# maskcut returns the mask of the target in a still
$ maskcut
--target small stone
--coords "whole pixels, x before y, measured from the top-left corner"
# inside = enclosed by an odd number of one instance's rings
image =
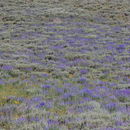
[[[53,18],[53,23],[59,24],[63,22],[62,21],[60,18],[55,18],[54,20]]]

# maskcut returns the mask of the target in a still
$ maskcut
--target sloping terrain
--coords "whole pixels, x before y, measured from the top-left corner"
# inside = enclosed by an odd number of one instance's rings
[[[0,2],[0,130],[116,130],[130,130],[130,46],[130,3],[126,0],[122,1],[110,0],[99,1],[75,0],[74,1],[66,0],[5,0]]]

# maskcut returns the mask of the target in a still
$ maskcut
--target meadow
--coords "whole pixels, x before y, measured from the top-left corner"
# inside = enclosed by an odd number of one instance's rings
[[[0,2],[0,130],[130,130],[130,4],[129,0],[101,0],[72,0],[5,0]]]

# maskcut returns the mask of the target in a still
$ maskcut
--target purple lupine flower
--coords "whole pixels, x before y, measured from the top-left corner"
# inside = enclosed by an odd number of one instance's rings
[[[112,31],[120,32],[121,31],[121,27],[117,26],[116,26],[112,28]]]
[[[82,91],[81,89],[79,93],[85,95],[83,94],[87,95],[85,94],[92,95],[93,93],[93,91],[87,88],[83,88]]]
[[[64,99],[66,99],[74,95],[71,94],[73,93],[65,93],[63,96]]]
[[[46,122],[48,122],[48,125],[59,124],[58,121],[57,121],[50,119]]]
[[[45,102],[41,102],[40,104],[36,105],[36,108],[40,108],[44,106],[45,106]]]
[[[43,77],[48,77],[49,75],[45,73],[40,75]]]
[[[114,50],[115,48],[113,46],[109,45],[107,47],[108,50]]]
[[[79,93],[80,89],[81,88],[74,86],[72,86],[67,89],[71,94],[75,95]]]
[[[93,95],[92,93],[91,97],[96,98],[101,98],[102,95],[101,95],[99,90],[97,89],[95,90],[91,90],[93,91]]]
[[[24,97],[17,97],[16,100],[18,101],[22,101],[22,102],[26,100]]]
[[[113,96],[109,96],[110,99],[116,99],[116,96],[112,95]]]
[[[85,77],[81,77],[78,81],[82,83],[85,83],[86,82],[86,78]]]
[[[106,44],[111,45],[115,45],[117,43],[113,42],[106,42]]]
[[[125,104],[124,106],[120,106],[119,109],[120,112],[125,113],[128,115],[130,115],[130,114],[129,110],[130,112],[130,107],[128,105],[127,108]]]
[[[120,53],[122,53],[125,49],[125,45],[121,44],[123,45],[119,45],[116,47],[116,51]]]
[[[97,84],[101,85],[105,85],[106,83],[106,82],[99,80],[95,82],[97,82]]]
[[[123,44],[117,46],[117,50],[125,49],[125,45]]]
[[[62,88],[56,88],[56,91],[59,93],[64,93],[64,89]]]
[[[113,88],[111,87],[116,87],[118,85],[115,83],[109,83],[110,87]]]
[[[48,101],[46,104],[46,108],[52,108],[53,106],[53,102],[52,101]]]
[[[112,102],[105,105],[105,107],[106,109],[113,110],[117,109],[118,105],[116,103]]]
[[[63,69],[65,69],[66,65],[65,67],[65,64],[62,64],[58,65],[58,68]]]
[[[73,101],[67,101],[63,103],[65,104],[63,105],[72,105],[76,103]]]
[[[30,100],[33,102],[38,102],[42,100],[42,97],[34,97]]]
[[[106,130],[117,130],[117,128],[108,127],[106,128],[104,129]]]
[[[24,117],[21,117],[19,118],[14,122],[19,123],[26,122],[28,120]]]
[[[36,55],[42,59],[45,57],[45,54],[41,53]]]
[[[41,85],[41,87],[46,89],[47,87],[47,89],[52,88],[52,85]]]
[[[12,70],[14,67],[10,65],[3,65],[2,68],[4,70]]]
[[[119,93],[124,96],[130,96],[130,89],[123,89],[125,90],[120,90]]]
[[[115,61],[115,58],[111,56],[107,56],[105,57],[106,61],[111,62]]]
[[[29,119],[31,120],[29,121],[33,121],[38,122],[40,119],[37,117],[33,117]]]
[[[67,59],[63,58],[61,58],[60,61],[63,65],[64,64],[67,62]]]
[[[3,52],[1,50],[0,52],[0,56],[2,56]]]
[[[2,80],[4,79],[0,79],[0,85],[4,84],[6,83]]]
[[[121,96],[126,97],[130,95],[130,89],[126,89],[122,90],[115,90],[115,95],[120,97]]]
[[[27,71],[31,71],[34,70],[30,67],[23,69]]]
[[[120,126],[124,123],[120,121],[116,121],[115,124],[116,126]]]
[[[64,87],[68,87],[67,88],[72,86],[74,84],[70,83],[64,83]]]
[[[87,101],[91,101],[92,100],[88,97],[83,97],[83,100]]]
[[[130,41],[130,38],[129,38],[127,39],[126,40],[126,41]]]
[[[83,70],[80,70],[81,75],[82,74],[85,74],[89,71],[85,69],[81,69]]]

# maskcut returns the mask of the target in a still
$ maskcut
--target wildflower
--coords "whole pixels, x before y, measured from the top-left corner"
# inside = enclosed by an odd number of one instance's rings
[[[6,83],[2,80],[4,79],[0,79],[0,85],[3,84],[4,84]]]
[[[124,96],[122,97],[127,96],[129,96],[130,94],[130,89],[125,89],[121,90],[115,90],[115,94],[118,98],[119,95],[119,97]]]
[[[42,100],[42,97],[33,97],[31,100],[31,101],[36,102],[38,102]]]
[[[65,93],[63,96],[63,98],[68,99],[66,98],[72,97],[72,93]]]
[[[17,123],[21,123],[26,121],[28,120],[24,117],[21,117],[17,119],[16,122]]]
[[[83,97],[83,100],[88,101],[92,100],[88,97]]]
[[[52,87],[51,85],[41,85],[42,88],[48,88],[48,89]]]
[[[2,68],[4,70],[12,70],[14,67],[10,65],[3,65]]]
[[[30,67],[25,68],[26,71],[30,71],[34,70]]]
[[[125,90],[120,90],[118,91],[120,95],[125,96],[130,96],[130,89],[123,89]]]
[[[118,45],[117,49],[124,49],[125,47],[125,45],[123,44],[119,45]]]
[[[114,42],[107,42],[107,44],[112,45],[117,44]]]
[[[26,100],[24,97],[17,97],[17,101],[21,101],[22,102]]]
[[[36,106],[36,108],[40,108],[46,105],[44,104],[46,103],[42,102]]]
[[[65,93],[64,92],[63,88],[56,88],[56,91],[61,94],[61,93]]]
[[[117,109],[117,104],[113,102],[107,104],[106,103],[105,108],[111,111],[113,111]]]
[[[116,49],[117,52],[122,53],[125,49],[125,45],[121,44],[123,45],[118,45]]]
[[[81,70],[80,71],[81,74],[86,74],[88,71],[84,69],[83,69]]]
[[[120,126],[124,123],[120,121],[116,121],[115,124],[116,126]]]
[[[58,121],[57,121],[50,119],[46,122],[48,122],[48,125],[57,124],[58,124]]]
[[[29,120],[31,121],[35,121],[38,122],[39,120],[39,118],[37,117],[33,117]]]
[[[90,95],[88,96],[93,95],[93,91],[87,88],[83,88],[82,91],[81,89],[79,93],[83,95],[84,96]]]
[[[46,73],[40,75],[43,77],[47,77],[50,76]]]
[[[86,82],[86,78],[82,77],[79,79],[79,82],[84,83]]]

